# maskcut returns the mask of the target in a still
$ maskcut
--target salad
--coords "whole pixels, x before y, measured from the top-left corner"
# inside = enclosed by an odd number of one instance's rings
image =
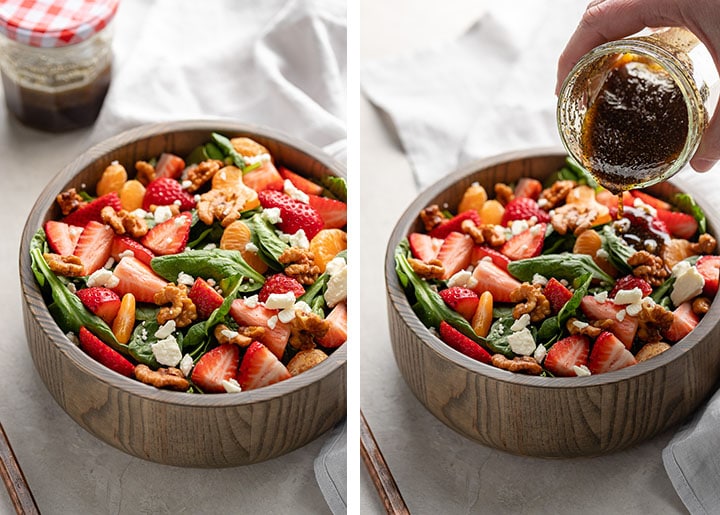
[[[514,184],[495,184],[493,199],[479,183],[473,183],[464,193],[454,213],[445,206],[429,205],[418,214],[423,231],[413,232],[397,246],[395,253],[396,273],[418,318],[447,345],[474,359],[508,371],[543,376],[587,376],[621,369],[661,354],[692,331],[709,308],[718,288],[720,265],[715,238],[707,233],[705,215],[689,194],[678,193],[666,201],[641,190],[625,192],[620,198],[597,185],[593,178],[569,161],[544,183],[532,178],[522,178]]]
[[[56,196],[60,218],[47,221],[35,234],[30,249],[33,272],[57,324],[89,356],[118,373],[152,386],[194,393],[233,393],[273,384],[315,367],[346,341],[346,184],[343,178],[328,176],[318,180],[305,178],[275,162],[267,149],[249,137],[229,138],[214,132],[207,142],[183,157],[168,152],[134,163],[109,162],[94,189],[69,189]]]

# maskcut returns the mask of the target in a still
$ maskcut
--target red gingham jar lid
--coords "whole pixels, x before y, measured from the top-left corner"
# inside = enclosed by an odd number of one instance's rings
[[[46,48],[60,47],[76,44],[86,40],[103,29],[112,19],[116,12],[119,0],[0,0],[0,33],[12,40],[25,45]]]

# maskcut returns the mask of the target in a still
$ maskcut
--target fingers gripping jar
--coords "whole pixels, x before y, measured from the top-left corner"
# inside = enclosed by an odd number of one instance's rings
[[[112,59],[111,43],[113,18],[117,10],[118,0],[3,0],[0,4],[0,67],[7,108],[16,118],[30,127],[51,132],[62,132],[92,125],[97,117],[110,84]]]

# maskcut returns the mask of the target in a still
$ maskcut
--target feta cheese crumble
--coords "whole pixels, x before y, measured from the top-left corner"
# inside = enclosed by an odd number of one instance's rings
[[[170,219],[173,215],[170,206],[159,206],[155,209],[154,213],[154,219],[156,224],[162,223]]]
[[[514,321],[510,328],[514,332],[521,331],[527,327],[530,323],[531,319],[530,318],[530,314],[526,313],[521,315],[518,319]]]
[[[267,324],[268,328],[272,330],[276,328],[278,321],[279,320],[277,315],[273,315],[267,320]]]
[[[268,298],[265,302],[265,306],[270,309],[285,309],[293,306],[295,302],[296,298],[294,293],[290,291],[291,292],[279,293],[271,293]]]
[[[573,365],[573,370],[575,373],[577,377],[583,377],[590,376],[591,374],[590,370],[588,369],[586,365]]]
[[[168,320],[166,323],[159,327],[154,336],[159,339],[163,339],[169,337],[175,331],[176,327],[175,320]]]
[[[283,189],[284,193],[294,199],[306,204],[309,203],[309,196],[304,192],[298,189],[289,179],[285,179],[283,185]]]
[[[676,277],[670,297],[673,304],[677,306],[701,294],[705,283],[704,279],[695,266],[691,266],[680,274]],[[674,272],[678,265],[673,268]]]
[[[183,284],[187,286],[191,286],[194,284],[195,280],[192,276],[181,271],[178,275],[177,280],[177,284]]]
[[[279,208],[265,208],[261,213],[261,217],[268,221],[269,223],[273,224],[277,224],[282,222],[281,213]]]
[[[221,383],[223,387],[227,393],[241,393],[242,389],[239,384],[235,379],[231,378],[227,380],[222,380]]]
[[[243,302],[247,308],[255,308],[258,304],[258,295],[253,295],[243,299]]]
[[[287,234],[279,231],[279,235],[280,239],[284,241],[293,247],[304,249],[308,249],[310,245],[309,241],[304,230],[300,228],[296,233],[292,234]]]
[[[627,290],[620,290],[616,293],[613,301],[617,305],[625,305],[638,303],[642,301],[643,295],[642,290],[637,287]]]
[[[462,287],[470,289],[474,288],[478,283],[477,279],[473,277],[472,273],[466,270],[461,270],[452,276],[451,276],[447,283],[448,287]]]
[[[538,345],[533,354],[534,359],[540,364],[543,362],[547,354],[547,350],[545,346],[543,345]]]
[[[94,272],[88,277],[87,284],[88,287],[101,287],[112,288],[116,287],[119,283],[119,279],[109,270],[105,268],[100,268]]]
[[[327,305],[331,308],[341,302],[346,300],[347,296],[347,266],[343,266],[341,270],[330,276],[324,296]]]
[[[517,355],[528,356],[533,354],[537,346],[529,329],[525,328],[507,336],[507,340],[512,351]]]
[[[185,354],[181,360],[178,366],[181,371],[187,378],[190,374],[194,365],[194,363],[191,354]]]
[[[159,364],[167,366],[176,366],[181,360],[183,356],[179,346],[175,337],[170,335],[165,338],[151,344],[151,349],[156,360]]]
[[[253,242],[248,242],[245,246],[245,251],[254,253],[258,253],[259,249]]]

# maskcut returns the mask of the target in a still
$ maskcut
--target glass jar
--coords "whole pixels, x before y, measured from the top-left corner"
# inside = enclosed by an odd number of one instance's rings
[[[557,120],[562,142],[572,158],[595,177],[601,185],[615,193],[664,181],[684,167],[697,149],[712,108],[709,84],[717,81],[717,72],[708,51],[692,33],[682,28],[671,28],[649,35],[613,41],[597,47],[581,58],[565,80],[558,97]]]
[[[112,21],[118,7],[118,0],[4,0],[0,5],[0,67],[7,108],[16,118],[30,127],[51,132],[62,132],[92,125],[97,117],[111,82],[112,53],[111,49]]]

